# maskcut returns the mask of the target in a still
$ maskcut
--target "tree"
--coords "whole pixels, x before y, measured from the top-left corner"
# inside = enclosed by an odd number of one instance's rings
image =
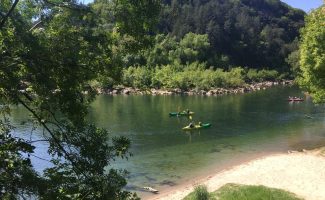
[[[289,65],[284,61],[292,51],[288,48],[299,34],[299,29],[303,26],[305,13],[301,10],[295,9],[278,0],[238,0],[234,1],[214,0],[187,0],[185,1],[164,1],[164,6],[159,21],[159,27],[160,33],[169,34],[180,39],[190,32],[202,35],[207,34],[209,39],[210,45],[207,51],[209,55],[206,55],[208,65],[218,67],[224,63],[219,61],[221,56],[227,57],[229,62],[225,65],[244,66],[252,68],[269,68],[284,72],[289,72]]]
[[[311,12],[306,18],[306,26],[302,30],[301,42],[300,47],[300,63],[301,75],[298,79],[299,84],[309,92],[312,96],[314,101],[318,103],[325,102],[325,22],[325,7],[324,5],[319,8]]]
[[[207,51],[210,46],[209,40],[208,39],[208,35],[201,35],[195,34],[190,32],[185,35],[179,43],[180,49],[178,50],[180,55],[179,56],[182,62],[184,63],[188,62],[189,63],[197,61],[203,62],[207,60],[206,55],[207,57]]]
[[[207,50],[209,49],[210,45],[208,37],[205,33],[205,35],[195,34],[190,32],[183,37],[180,41],[177,41],[176,38],[169,35],[158,34],[155,38],[155,45],[151,48],[146,51],[144,56],[147,61],[147,65],[153,68],[153,67],[171,64],[178,63],[184,64],[188,63],[199,62],[206,62],[208,54]]]
[[[0,199],[13,199],[24,198],[31,194],[40,199],[121,199],[133,198],[131,194],[123,189],[126,184],[125,171],[113,169],[109,167],[116,157],[127,158],[130,154],[128,150],[131,142],[125,137],[112,138],[109,142],[109,135],[107,131],[88,124],[85,120],[88,105],[95,98],[95,92],[88,83],[97,78],[99,74],[119,72],[119,58],[115,55],[119,39],[125,37],[129,38],[132,43],[131,48],[124,48],[127,52],[136,51],[148,45],[156,19],[156,12],[159,8],[159,1],[146,0],[134,1],[113,1],[99,0],[88,6],[78,3],[74,0],[39,1],[9,0],[0,1],[0,93],[2,102],[0,124]],[[21,104],[30,112],[37,125],[43,128],[48,136],[44,136],[44,140],[50,144],[48,151],[52,158],[53,167],[46,169],[43,177],[34,171],[31,165],[29,156],[33,154],[36,141],[28,141],[10,135],[12,128],[7,118],[10,113],[9,104]],[[135,16],[131,18],[124,17],[129,15]],[[136,15],[142,15],[137,20]],[[23,156],[24,152],[28,157]]]

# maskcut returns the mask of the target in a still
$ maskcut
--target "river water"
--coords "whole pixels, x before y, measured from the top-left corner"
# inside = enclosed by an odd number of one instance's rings
[[[127,169],[131,173],[128,177],[128,189],[135,191],[143,198],[149,198],[151,194],[141,191],[140,187],[147,186],[167,190],[189,180],[220,170],[237,163],[258,156],[278,152],[284,152],[288,150],[300,150],[304,148],[308,149],[325,145],[325,110],[323,105],[314,105],[308,97],[305,102],[291,103],[286,100],[288,96],[303,96],[302,92],[296,87],[284,87],[280,86],[265,90],[247,94],[221,96],[217,97],[195,96],[100,96],[93,102],[88,119],[100,127],[107,128],[112,136],[124,135],[132,140],[131,152],[135,155],[127,161],[118,159],[112,167]],[[16,126],[15,134],[20,134],[27,138],[40,139],[42,134],[41,130],[36,130],[33,134],[29,134],[31,128],[29,123],[20,123],[29,116],[23,108],[19,107],[13,110],[12,119]],[[181,110],[188,108],[194,112],[193,121],[208,122],[212,124],[210,128],[198,131],[186,132],[180,130],[189,123],[190,119],[183,117],[169,117],[168,112]],[[47,143],[39,143],[35,155],[42,158],[48,158],[46,151]],[[33,163],[39,171],[50,164],[49,162],[33,157]]]

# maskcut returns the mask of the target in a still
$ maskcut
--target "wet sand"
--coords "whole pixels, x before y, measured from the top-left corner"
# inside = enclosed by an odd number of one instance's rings
[[[178,200],[182,199],[193,190],[196,185],[203,184],[207,186],[209,191],[211,192],[216,190],[227,183],[233,183],[249,185],[263,185],[269,187],[283,189],[296,194],[300,197],[309,200],[325,200],[325,148],[321,148],[316,150],[301,152],[291,152],[280,154],[269,155],[235,166],[231,168],[203,178],[199,178],[189,183],[185,183],[175,187],[149,198],[151,200]]]

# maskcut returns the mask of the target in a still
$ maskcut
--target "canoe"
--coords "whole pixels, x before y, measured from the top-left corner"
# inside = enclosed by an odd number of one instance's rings
[[[210,127],[212,125],[209,123],[205,123],[203,124],[200,126],[201,125],[196,125],[192,128],[188,126],[182,128],[182,130],[195,130],[199,129],[206,128]]]
[[[190,113],[184,112],[171,112],[170,111],[169,116],[189,116],[194,114],[194,112],[188,112]]]

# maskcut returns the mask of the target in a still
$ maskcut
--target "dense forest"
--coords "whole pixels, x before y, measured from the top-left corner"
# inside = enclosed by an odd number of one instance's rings
[[[169,34],[181,38],[189,32],[200,34],[207,34],[210,43],[210,47],[207,52],[205,59],[215,66],[218,60],[226,57],[230,65],[245,66],[256,68],[269,68],[281,70],[288,70],[288,66],[285,61],[287,57],[296,47],[295,40],[299,35],[299,30],[304,24],[304,12],[293,8],[284,3],[279,0],[223,0],[185,0],[181,1],[173,0],[174,1],[166,0],[164,6],[160,19],[159,28],[160,33]]]
[[[190,88],[207,89],[214,87],[237,87],[249,82],[254,82],[287,78],[293,78],[296,65],[298,60],[297,53],[299,37],[299,31],[304,25],[305,13],[301,10],[292,8],[279,0],[232,0],[228,1],[222,0],[190,0],[176,1],[164,0],[162,6],[156,32],[152,47],[138,54],[127,54],[121,56],[124,69],[121,82],[124,85],[138,88],[143,87],[192,89]],[[115,85],[113,81],[106,76],[99,81],[104,86]]]

